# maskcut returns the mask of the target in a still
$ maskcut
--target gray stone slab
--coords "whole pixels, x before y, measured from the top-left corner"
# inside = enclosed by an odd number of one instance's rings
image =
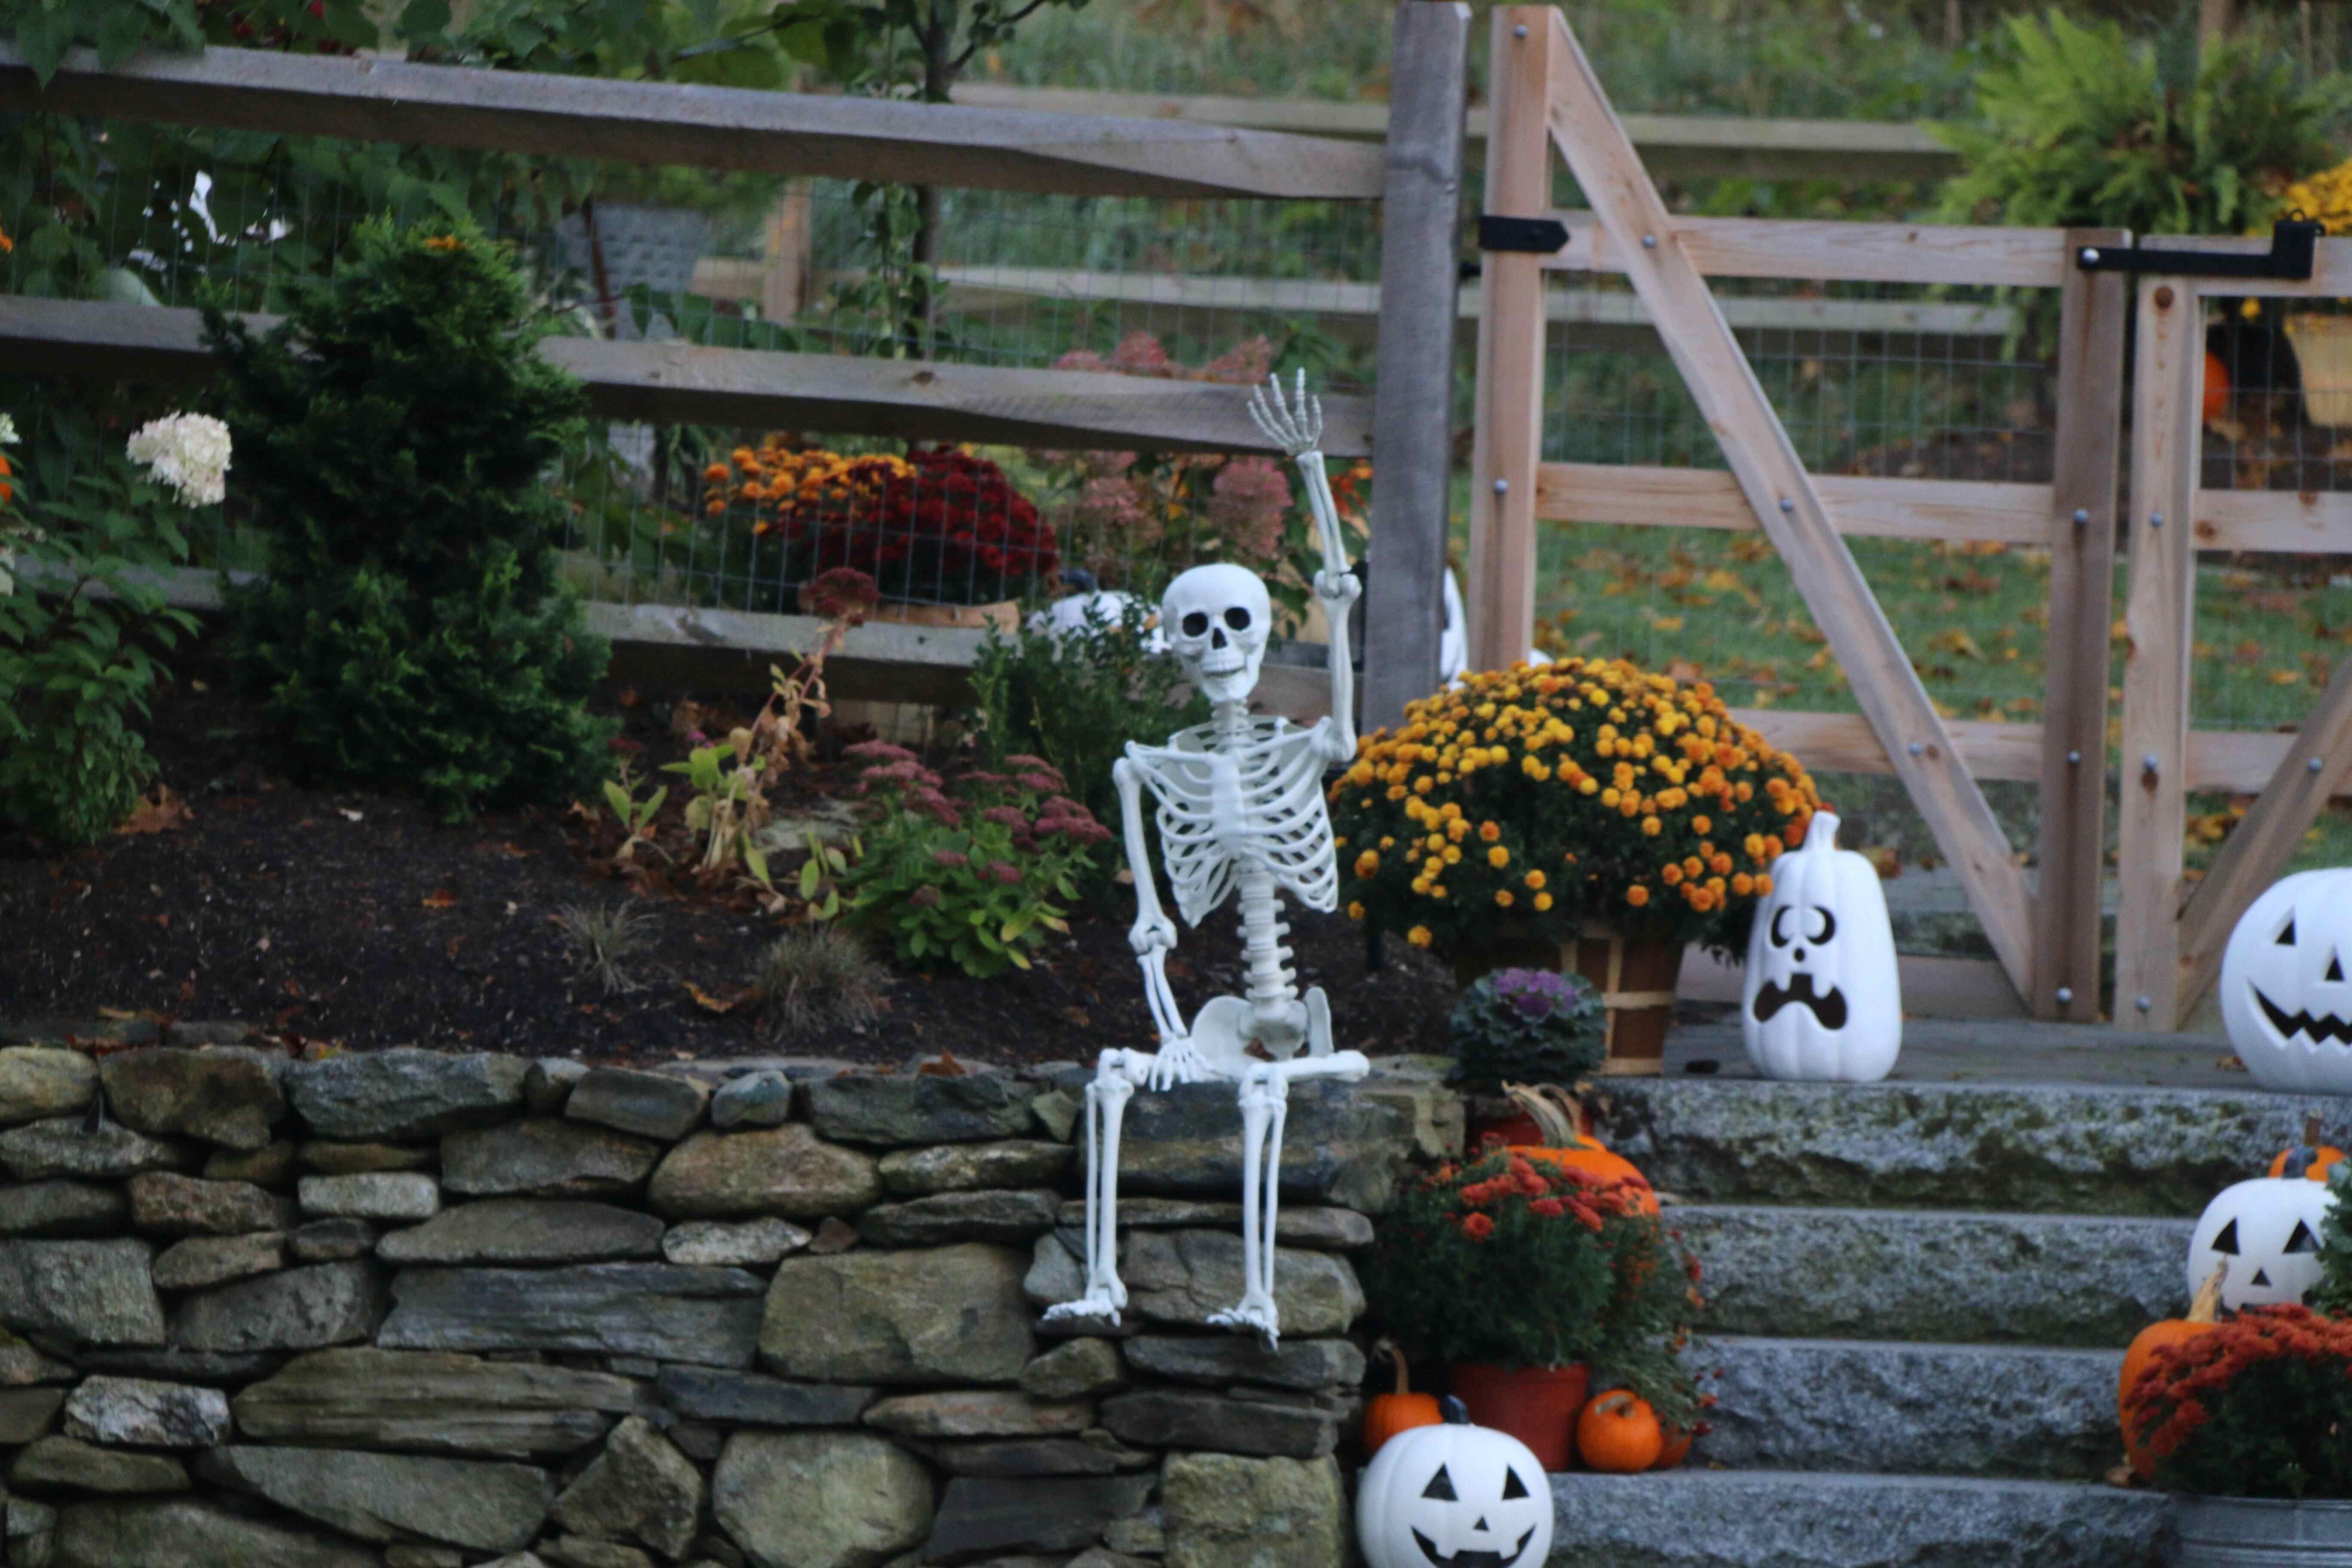
[[[357,1141],[412,1139],[493,1122],[515,1112],[521,1104],[521,1083],[529,1064],[518,1058],[478,1053],[454,1056],[409,1047],[376,1052],[352,1053],[289,1067],[286,1085],[293,1108],[312,1133],[326,1139]]]
[[[853,1426],[878,1394],[874,1387],[839,1384],[793,1382],[755,1373],[674,1366],[661,1368],[657,1384],[661,1405],[681,1415],[702,1421],[778,1426]]]
[[[343,1217],[388,1222],[420,1222],[431,1218],[440,1208],[439,1184],[431,1175],[419,1172],[378,1171],[332,1174],[304,1175],[298,1183],[298,1197],[303,1215],[320,1217]]]
[[[66,1389],[52,1387],[0,1389],[0,1445],[14,1446],[29,1443],[47,1433],[66,1394]]]
[[[1331,1453],[1337,1443],[1337,1423],[1334,1415],[1317,1408],[1223,1397],[1204,1391],[1148,1388],[1111,1396],[1100,1404],[1101,1424],[1122,1441],[1137,1447],[1310,1458]]]
[[[2170,1500],[2165,1494],[2064,1482],[1684,1468],[1667,1472],[1620,1477],[1579,1472],[1550,1478],[1557,1506],[1553,1563],[1606,1563],[1617,1568],[2161,1568],[2170,1561]]]
[[[924,1553],[931,1561],[947,1561],[988,1551],[1068,1551],[1095,1542],[1108,1521],[1139,1511],[1156,1478],[1147,1476],[1076,1479],[988,1479],[961,1476],[951,1479],[945,1489]]]
[[[649,1184],[647,1202],[656,1211],[672,1218],[774,1216],[803,1222],[855,1214],[873,1204],[882,1193],[872,1157],[863,1152],[824,1142],[804,1123],[736,1132],[701,1131],[676,1146],[663,1158]]]
[[[363,1220],[350,1218],[320,1219],[302,1225],[289,1234],[288,1246],[296,1259],[307,1262],[336,1261],[368,1257],[373,1250],[377,1237],[377,1227]]]
[[[1278,1209],[1275,1234],[1279,1244],[1312,1250],[1355,1251],[1369,1246],[1375,1237],[1370,1218],[1350,1209],[1290,1205]],[[1190,1228],[1240,1229],[1242,1212],[1240,1204],[1121,1195],[1118,1217],[1122,1230]],[[1060,1207],[1058,1225],[1083,1232],[1086,1207],[1082,1200],[1066,1200]]]
[[[1690,1205],[1669,1208],[1669,1219],[1704,1262],[1709,1331],[1801,1337],[2001,1342],[2090,1347],[2123,1346],[2148,1321],[2179,1314],[2187,1304],[2181,1270],[2194,1221],[2155,1218]]]
[[[101,1375],[89,1377],[73,1391],[65,1406],[65,1429],[68,1436],[101,1444],[173,1448],[205,1448],[221,1443],[230,1432],[230,1410],[226,1395],[215,1388],[144,1379]]]
[[[1356,1093],[1349,1086],[1326,1080],[1294,1085],[1289,1098],[1279,1182],[1283,1203],[1329,1204],[1376,1215],[1389,1206],[1415,1147],[1412,1120],[1394,1105]],[[1121,1144],[1122,1192],[1237,1201],[1242,1163],[1242,1128],[1237,1099],[1229,1084],[1198,1083],[1135,1097],[1127,1109]],[[1066,1091],[1081,1092],[1092,1071],[1074,1069],[1057,1079]]]
[[[942,1192],[868,1209],[856,1220],[860,1237],[871,1244],[894,1247],[933,1246],[960,1241],[982,1241],[1013,1244],[1024,1243],[1055,1226],[1061,1205],[1058,1194],[1049,1189]]]
[[[163,1312],[150,1279],[151,1251],[143,1241],[121,1240],[0,1241],[0,1326],[20,1333],[47,1334],[88,1345],[157,1345],[165,1339]]]
[[[738,1221],[686,1221],[670,1226],[660,1235],[659,1252],[668,1261],[678,1264],[752,1267],[771,1265],[811,1244],[813,1233],[784,1219],[769,1218]]]
[[[0,1185],[0,1235],[29,1237],[74,1237],[120,1234],[129,1217],[129,1200],[118,1186],[61,1179]]]
[[[146,1048],[111,1054],[100,1062],[100,1070],[109,1110],[123,1124],[148,1134],[188,1136],[239,1151],[257,1151],[271,1142],[271,1128],[286,1116],[287,1103],[278,1081],[287,1065],[282,1054],[274,1059],[258,1051],[233,1047],[205,1050]]]
[[[1130,1232],[1121,1243],[1120,1272],[1129,1290],[1129,1307],[1135,1319],[1168,1326],[1205,1327],[1213,1314],[1235,1305],[1243,1292],[1243,1247],[1236,1232],[1186,1230]],[[1346,1258],[1332,1254],[1276,1247],[1273,1289],[1284,1333],[1301,1337],[1343,1333],[1365,1310],[1360,1282]],[[1024,1284],[1031,1300],[1043,1306],[1075,1298],[1082,1292],[1076,1260],[1084,1245],[1078,1238],[1061,1233],[1035,1243],[1034,1261]],[[1051,1263],[1051,1252],[1061,1251],[1072,1263],[1066,1270]]]
[[[368,1341],[384,1320],[385,1292],[382,1271],[365,1260],[354,1260],[306,1266],[245,1279],[190,1297],[180,1305],[173,1343],[189,1351],[230,1352],[313,1349]]]
[[[2194,1217],[2220,1188],[2247,1176],[2251,1162],[2299,1141],[2307,1114],[2335,1121],[2343,1103],[2327,1097],[2063,1084],[1891,1083],[1857,1085],[1672,1077],[1612,1079],[1602,1132],[1611,1148],[1641,1166],[1658,1188],[1706,1203],[1958,1208],[2013,1212]]]
[[[829,1141],[873,1145],[899,1146],[1020,1138],[1034,1131],[1030,1104],[1041,1087],[1003,1073],[980,1073],[964,1076],[885,1076],[857,1073],[813,1080],[803,1087],[809,1117],[818,1133]]]
[[[146,1172],[131,1177],[127,1185],[133,1226],[142,1231],[173,1236],[196,1235],[229,1236],[289,1230],[297,1221],[297,1213],[290,1200],[249,1183],[209,1180],[165,1172]]]
[[[758,1568],[864,1568],[899,1560],[899,1554],[924,1541],[933,1521],[933,1484],[919,1459],[877,1433],[808,1431],[801,1432],[737,1432],[728,1438],[712,1477],[711,1508],[719,1526]]]
[[[50,1488],[112,1494],[162,1493],[188,1490],[187,1470],[178,1460],[165,1456],[122,1451],[61,1436],[42,1436],[17,1453],[7,1473],[12,1487]]]
[[[1070,1165],[1073,1151],[1065,1143],[1033,1139],[900,1149],[882,1157],[877,1168],[885,1190],[894,1197],[914,1197],[934,1193],[988,1188],[1024,1188],[1053,1182]]]
[[[1214,1453],[1170,1454],[1161,1473],[1162,1506],[1128,1529],[1106,1531],[1107,1545],[1125,1542],[1165,1551],[1170,1562],[1206,1568],[1246,1568],[1276,1542],[1281,1568],[1339,1568],[1353,1560],[1348,1495],[1337,1464],[1328,1457],[1309,1460],[1276,1458],[1250,1458]],[[1467,1568],[1474,1556],[1465,1552],[1453,1561]]]
[[[313,1140],[299,1146],[300,1163],[313,1172],[332,1175],[428,1170],[436,1163],[437,1148],[432,1145]]]
[[[66,1115],[84,1110],[100,1089],[97,1063],[83,1052],[47,1047],[10,1046],[0,1049],[0,1124],[9,1125]]]
[[[206,1461],[205,1474],[219,1474],[288,1510],[366,1541],[389,1542],[418,1536],[478,1551],[510,1552],[530,1544],[547,1516],[556,1492],[548,1474],[535,1466],[358,1451],[237,1445],[217,1449]]]
[[[376,1552],[318,1533],[233,1513],[214,1505],[191,1500],[69,1503],[59,1510],[50,1568],[150,1568],[167,1563],[175,1568],[379,1568]]]
[[[1094,1405],[1088,1401],[1039,1401],[1013,1389],[929,1392],[892,1396],[877,1402],[863,1414],[862,1423],[908,1438],[957,1438],[1076,1435],[1094,1425]]]
[[[182,1146],[145,1135],[109,1120],[91,1130],[79,1115],[30,1122],[0,1134],[0,1161],[18,1181],[37,1181],[50,1178],[121,1179],[146,1171],[183,1169],[191,1160]]]
[[[1311,1391],[1343,1387],[1352,1389],[1362,1382],[1366,1366],[1363,1352],[1349,1340],[1293,1338],[1286,1331],[1272,1351],[1257,1337],[1229,1334],[1189,1336],[1137,1335],[1121,1342],[1126,1360],[1135,1370],[1174,1381],[1220,1386],[1239,1382]]]
[[[1878,1472],[2078,1479],[2098,1477],[2115,1463],[2120,1446],[2115,1405],[2122,1352],[1727,1337],[1709,1339],[1703,1361],[1720,1371],[1703,1385],[1718,1400],[1696,1454],[1700,1461],[1738,1468],[1840,1470],[1864,1467]]]
[[[594,1197],[630,1192],[646,1178],[662,1153],[659,1145],[605,1128],[568,1121],[535,1119],[447,1136],[442,1144],[442,1183],[447,1192],[479,1196]]]
[[[763,1365],[793,1378],[878,1384],[1013,1384],[1034,1352],[1029,1310],[1021,1291],[1024,1259],[1017,1251],[969,1242],[946,1247],[887,1252],[860,1250],[829,1257],[798,1256],[785,1259],[776,1270],[759,1341]]]
[[[779,1069],[760,1069],[726,1081],[715,1089],[709,1106],[710,1121],[719,1129],[780,1125],[790,1120],[795,1089],[790,1078]]]
[[[1056,1476],[1107,1476],[1118,1472],[1118,1458],[1097,1445],[1070,1437],[1004,1439],[939,1444],[930,1450],[935,1459],[950,1475],[999,1478]]]
[[[521,1363],[489,1362],[469,1355],[354,1348],[323,1351],[296,1359],[271,1378],[245,1388],[232,1402],[238,1429],[249,1438],[321,1447],[385,1448],[423,1452],[521,1457],[570,1454],[603,1437],[614,1417],[637,1408],[643,1395],[637,1383],[610,1373]]]
[[[152,1281],[159,1289],[188,1289],[204,1288],[283,1268],[286,1237],[280,1233],[264,1232],[228,1237],[191,1237],[174,1243],[154,1259],[152,1270]]]
[[[678,1140],[699,1122],[711,1090],[704,1084],[678,1075],[614,1068],[600,1068],[590,1070],[573,1088],[562,1112],[568,1119],[589,1121],[663,1142]]]
[[[608,1438],[604,1451],[561,1493],[552,1515],[564,1529],[604,1540],[635,1540],[671,1562],[689,1555],[706,1492],[703,1477],[688,1458],[643,1417],[633,1415],[619,1423]]]
[[[545,1269],[414,1268],[402,1271],[394,1285],[394,1309],[376,1339],[385,1348],[461,1351],[536,1350],[588,1352],[718,1366],[748,1366],[759,1338],[765,1281],[742,1270],[645,1263],[612,1263]]]
[[[376,1254],[389,1263],[437,1265],[581,1263],[655,1257],[660,1252],[665,1226],[657,1217],[611,1205],[574,1200],[489,1198],[463,1204],[440,1213],[422,1226],[394,1231],[377,1242]]]

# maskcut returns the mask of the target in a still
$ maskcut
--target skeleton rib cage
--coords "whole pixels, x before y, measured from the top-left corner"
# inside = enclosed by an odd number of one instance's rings
[[[1215,751],[1218,726],[1213,723],[1180,730],[1166,747],[1128,746],[1159,806],[1156,815],[1168,874],[1186,923],[1195,927],[1231,896],[1238,874],[1260,865],[1307,908],[1325,912],[1336,909],[1339,880],[1330,825],[1320,788],[1324,763],[1315,730],[1297,730],[1284,718],[1250,719],[1247,738]]]

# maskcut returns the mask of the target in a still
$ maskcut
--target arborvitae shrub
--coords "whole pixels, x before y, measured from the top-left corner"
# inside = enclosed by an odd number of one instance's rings
[[[509,257],[467,224],[401,226],[380,218],[357,230],[353,255],[334,278],[295,281],[284,323],[259,338],[215,308],[205,312],[207,340],[222,357],[239,484],[270,544],[268,578],[229,595],[229,616],[245,678],[264,700],[289,769],[304,783],[346,783],[419,795],[446,816],[587,792],[604,774],[614,722],[590,717],[583,703],[607,662],[607,646],[583,630],[577,597],[558,584],[556,543],[564,513],[548,470],[583,427],[581,387],[534,353],[527,289]]]

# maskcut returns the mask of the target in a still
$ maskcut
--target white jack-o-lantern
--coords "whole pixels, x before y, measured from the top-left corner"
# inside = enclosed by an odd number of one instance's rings
[[[1902,1040],[1899,983],[1890,921],[1877,871],[1866,857],[1835,847],[1838,817],[1825,811],[1813,815],[1803,845],[1776,860],[1770,869],[1771,891],[1757,906],[1749,941],[1742,1011],[1743,1039],[1758,1074],[1769,1079],[1873,1082],[1886,1077],[1896,1060]]]
[[[2221,1304],[2231,1310],[2252,1306],[2298,1302],[2323,1277],[2318,1252],[2321,1228],[2331,1201],[2326,1182],[2298,1175],[2249,1179],[2225,1189],[2210,1203],[2196,1226],[2188,1254],[2186,1277],[2190,1292],[2219,1266],[2224,1268]]]
[[[1554,1502],[1540,1465],[1525,1445],[1503,1432],[1470,1425],[1459,1400],[1444,1400],[1445,1422],[1401,1431],[1383,1443],[1360,1482],[1357,1510],[1359,1541],[1369,1568],[1541,1568],[1550,1552]]]
[[[2226,946],[2220,984],[2221,1011],[2228,1036],[2252,1079],[2263,1088],[2273,1091],[2352,1094],[2352,980],[2347,980],[2347,963],[2352,963],[2352,868],[2306,871],[2284,878],[2263,893],[2239,921]]]

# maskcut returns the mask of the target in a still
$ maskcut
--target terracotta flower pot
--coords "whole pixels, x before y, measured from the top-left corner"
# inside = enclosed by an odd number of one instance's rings
[[[1589,1394],[1590,1368],[1580,1363],[1545,1368],[1507,1368],[1493,1363],[1457,1363],[1449,1370],[1452,1393],[1462,1400],[1475,1424],[1505,1432],[1526,1445],[1548,1472],[1572,1468],[1574,1425]]]
[[[1677,942],[1631,940],[1608,926],[1587,925],[1572,944],[1556,944],[1530,936],[1500,940],[1454,961],[1456,982],[1465,986],[1486,974],[1509,966],[1574,971],[1601,995],[1606,1014],[1604,1074],[1612,1076],[1656,1076],[1663,1072],[1663,1047],[1670,1025],[1685,945]]]

